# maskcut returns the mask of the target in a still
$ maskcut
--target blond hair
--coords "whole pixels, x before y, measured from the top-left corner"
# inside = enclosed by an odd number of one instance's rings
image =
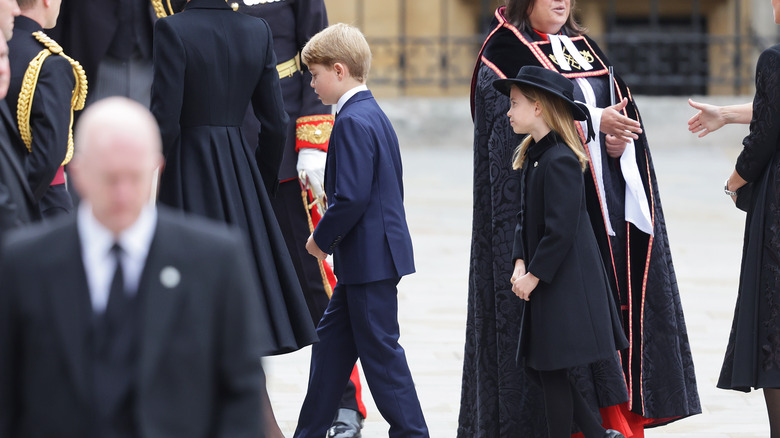
[[[541,114],[544,121],[551,130],[556,132],[576,155],[584,172],[588,159],[580,136],[575,128],[575,124],[569,104],[562,99],[558,97],[534,87],[512,85],[518,88],[521,92],[531,103],[540,102],[542,110]],[[516,149],[513,155],[512,162],[513,169],[521,169],[525,160],[527,150],[533,140],[532,135],[527,135]]]
[[[372,56],[370,48],[363,34],[358,28],[342,23],[338,23],[330,26],[316,34],[308,41],[302,50],[301,54],[303,62],[308,66],[312,64],[322,65],[330,69],[337,63],[344,64],[349,71],[350,76],[361,82],[365,82],[370,68]]]

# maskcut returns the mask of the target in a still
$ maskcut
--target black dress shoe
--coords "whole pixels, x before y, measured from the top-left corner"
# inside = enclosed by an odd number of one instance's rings
[[[363,418],[360,413],[351,409],[340,408],[332,425],[326,434],[326,438],[362,438],[361,431],[363,425]]]
[[[602,438],[626,438],[623,434],[618,431],[610,429],[607,429],[604,434]]]

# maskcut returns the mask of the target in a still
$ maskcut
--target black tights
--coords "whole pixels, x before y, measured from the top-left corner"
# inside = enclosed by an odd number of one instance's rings
[[[565,370],[539,371],[543,391],[549,438],[569,438],[571,433],[572,418],[586,438],[600,438],[604,436],[605,430],[587,405],[582,395],[568,379],[567,371]],[[772,438],[780,438],[773,435]]]
[[[780,438],[780,389],[774,388],[765,388],[763,390],[768,413],[770,426],[770,438]]]

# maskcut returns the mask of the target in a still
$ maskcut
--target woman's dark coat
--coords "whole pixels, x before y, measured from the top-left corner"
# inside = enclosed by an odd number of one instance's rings
[[[780,147],[780,45],[776,45],[763,52],[759,58],[756,70],[756,92],[753,104],[753,116],[750,126],[750,133],[743,141],[744,148],[737,161],[736,170],[740,176],[754,185],[753,198],[747,213],[738,297],[729,341],[718,384],[719,388],[748,391],[752,388],[780,388],[780,157],[778,153]]]
[[[222,0],[191,0],[184,11],[156,21],[154,37],[154,77],[151,108],[160,126],[165,157],[165,167],[161,175],[159,201],[170,206],[232,224],[244,231],[250,245],[261,287],[258,292],[268,308],[277,343],[274,353],[294,351],[316,341],[316,334],[287,248],[268,197],[278,185],[278,173],[284,147],[288,118],[284,110],[270,29],[264,20],[235,12]],[[261,126],[260,133],[245,133],[247,137],[258,138],[258,143],[245,141],[240,128],[250,100]]]
[[[520,342],[525,347],[521,353],[529,367],[538,370],[553,370],[588,364],[604,359],[614,358],[615,350],[628,346],[610,290],[609,283],[586,209],[584,177],[580,163],[574,153],[555,132],[551,131],[547,136],[530,146],[522,171],[520,212],[514,240],[513,259],[523,259],[528,272],[541,280],[531,294],[524,317],[528,318]]]

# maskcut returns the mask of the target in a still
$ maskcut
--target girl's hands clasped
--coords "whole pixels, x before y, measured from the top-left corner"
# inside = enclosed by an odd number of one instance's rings
[[[524,261],[518,258],[515,263],[515,267],[511,278],[512,290],[518,297],[526,301],[529,301],[531,292],[535,289],[539,282],[539,279],[531,273],[526,272]]]

